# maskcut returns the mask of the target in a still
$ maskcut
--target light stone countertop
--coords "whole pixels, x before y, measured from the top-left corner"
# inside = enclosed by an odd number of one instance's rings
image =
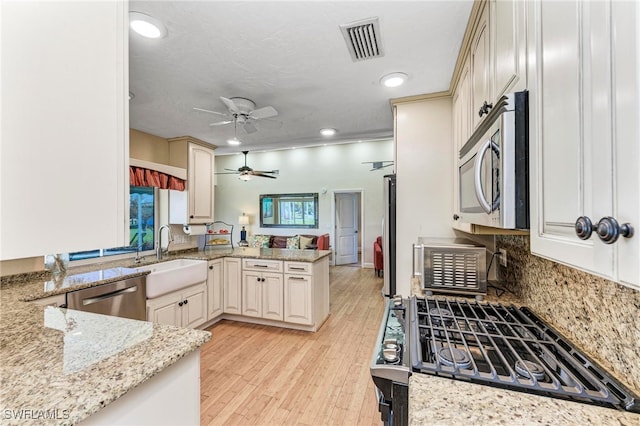
[[[134,268],[158,262],[154,257],[150,256],[135,265],[131,258],[70,268],[66,275],[54,280],[47,271],[1,278],[0,286],[0,424],[74,424],[91,415],[199,347],[210,339],[211,334],[205,331],[181,328],[48,306],[40,306],[30,302],[37,299],[144,275],[149,272],[139,272]],[[213,249],[178,252],[165,256],[164,261],[184,258],[210,260],[225,257],[258,258],[289,261],[314,262],[330,255],[331,251],[244,248],[229,249]]]
[[[640,425],[640,414],[631,413],[603,407],[509,390],[424,374],[413,374],[409,380],[409,425],[548,425],[623,425],[636,426]]]

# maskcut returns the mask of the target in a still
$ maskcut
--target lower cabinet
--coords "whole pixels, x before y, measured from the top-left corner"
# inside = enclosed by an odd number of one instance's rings
[[[243,267],[242,280],[242,315],[281,321],[283,320],[283,284],[282,261],[245,259]]]
[[[207,320],[213,319],[219,316],[223,313],[223,298],[224,272],[223,259],[217,259],[209,262],[208,265],[207,288],[207,307],[208,305],[207,314]]]
[[[204,323],[207,319],[207,285],[205,282],[153,299],[147,300],[147,320],[156,323],[184,327],[196,327]]]
[[[309,275],[295,275],[285,274],[284,279],[284,321],[286,322],[309,325],[313,324],[312,297],[312,277]]]
[[[242,259],[238,258],[223,258],[223,274],[224,278],[223,293],[223,312],[233,314],[242,314]]]

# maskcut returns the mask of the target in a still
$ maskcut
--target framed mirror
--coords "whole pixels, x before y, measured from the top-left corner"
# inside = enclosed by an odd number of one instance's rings
[[[318,193],[296,193],[292,194],[266,194],[260,195],[260,227],[266,227],[295,228],[318,228]]]

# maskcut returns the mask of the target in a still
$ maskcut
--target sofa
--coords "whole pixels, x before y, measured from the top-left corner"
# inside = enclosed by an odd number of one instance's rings
[[[290,236],[271,235],[259,234],[249,236],[247,239],[249,247],[271,248],[292,249],[306,249],[329,250],[330,237],[328,233],[327,234],[317,235],[311,235],[301,234]]]
[[[378,236],[374,242],[373,248],[374,264],[374,269],[377,276],[380,277],[383,275],[383,260],[382,241],[382,237]]]

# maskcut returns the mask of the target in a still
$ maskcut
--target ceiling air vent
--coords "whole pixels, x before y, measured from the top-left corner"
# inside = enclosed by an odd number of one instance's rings
[[[345,39],[348,49],[353,61],[360,61],[374,58],[384,56],[378,18],[376,17],[345,24],[339,26]]]

